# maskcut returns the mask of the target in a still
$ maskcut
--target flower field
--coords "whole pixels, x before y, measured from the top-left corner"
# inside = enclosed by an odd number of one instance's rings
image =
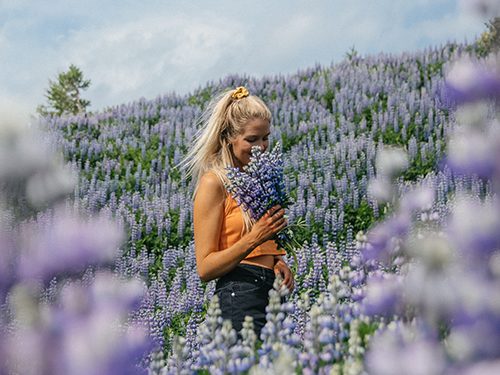
[[[228,76],[185,97],[170,94],[114,107],[107,112],[73,117],[49,117],[36,120],[40,130],[3,137],[2,146],[15,168],[1,167],[2,194],[0,281],[1,326],[5,333],[0,339],[0,373],[45,374],[240,374],[494,374],[500,370],[500,257],[498,250],[500,219],[497,197],[500,167],[500,133],[495,104],[500,96],[500,63],[492,56],[476,59],[476,45],[451,43],[401,55],[353,56],[330,66],[315,66],[292,75],[256,78]],[[272,112],[271,144],[280,143],[284,165],[284,183],[293,201],[287,211],[289,223],[303,217],[307,228],[295,233],[303,248],[296,249],[297,263],[290,255],[286,261],[295,267],[295,289],[282,304],[276,290],[271,294],[267,323],[258,341],[252,334],[250,320],[239,340],[229,324],[218,318],[218,301],[212,298],[216,283],[203,283],[197,275],[192,228],[192,183],[178,167],[200,126],[198,120],[211,97],[223,89],[243,86],[266,102]],[[23,361],[29,351],[32,360]]]

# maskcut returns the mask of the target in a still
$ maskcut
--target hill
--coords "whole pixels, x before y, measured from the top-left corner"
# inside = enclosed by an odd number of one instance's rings
[[[78,176],[79,181],[71,202],[75,210],[85,216],[102,216],[116,221],[127,232],[127,242],[115,268],[123,277],[140,275],[148,279],[149,293],[135,319],[148,321],[152,336],[174,358],[175,335],[185,336],[190,360],[194,361],[200,345],[195,339],[199,324],[203,321],[214,289],[214,283],[202,284],[196,272],[192,228],[192,183],[178,167],[200,126],[198,120],[213,95],[227,88],[243,86],[266,102],[272,113],[272,143],[281,142],[285,167],[285,183],[295,202],[288,211],[289,221],[302,216],[309,227],[298,235],[305,248],[299,252],[295,290],[287,300],[297,307],[291,315],[295,325],[294,332],[307,341],[305,331],[319,328],[306,328],[315,303],[323,304],[322,291],[340,294],[333,315],[340,326],[330,342],[337,357],[322,360],[327,364],[342,363],[348,357],[354,330],[348,323],[357,317],[357,301],[368,270],[358,262],[360,251],[354,238],[359,231],[366,231],[394,209],[392,205],[380,205],[367,186],[377,175],[376,159],[385,146],[401,147],[408,152],[409,168],[399,175],[395,185],[402,194],[416,184],[431,187],[437,192],[431,211],[437,214],[444,225],[448,211],[448,198],[458,189],[475,191],[478,197],[488,193],[488,185],[481,179],[452,172],[443,162],[448,146],[447,139],[456,126],[451,114],[457,105],[443,91],[445,69],[463,55],[473,53],[475,46],[449,43],[443,46],[397,55],[353,56],[330,66],[318,66],[299,71],[293,75],[256,78],[234,75],[208,84],[190,96],[163,95],[151,100],[142,99],[112,108],[109,112],[71,117],[47,117],[38,121],[50,133],[54,147],[59,148]],[[366,347],[370,335],[381,321],[359,319],[360,347]],[[335,286],[343,272],[347,272],[340,289]],[[400,272],[397,268],[383,270],[389,274]],[[303,362],[312,368],[314,360]]]

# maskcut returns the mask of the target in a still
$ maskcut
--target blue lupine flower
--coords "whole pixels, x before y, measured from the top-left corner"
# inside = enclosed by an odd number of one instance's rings
[[[286,189],[283,176],[283,161],[278,142],[271,152],[266,152],[262,153],[260,147],[256,146],[252,148],[252,156],[248,165],[243,167],[243,172],[236,168],[226,167],[226,175],[229,181],[226,187],[228,191],[237,202],[239,206],[243,206],[243,211],[249,211],[250,219],[254,222],[258,221],[272,206],[279,205],[286,210],[292,203]],[[294,240],[293,225],[289,225],[276,235],[275,240],[279,248],[284,248],[286,251],[291,252],[295,259],[295,264],[297,264],[294,247],[300,247],[296,240]],[[302,225],[302,221],[297,221],[294,225],[298,226]]]

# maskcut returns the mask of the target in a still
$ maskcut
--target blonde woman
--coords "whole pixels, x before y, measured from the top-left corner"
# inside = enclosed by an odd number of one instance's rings
[[[227,180],[224,167],[229,166],[241,169],[249,163],[253,146],[259,146],[263,152],[269,147],[271,113],[265,104],[258,98],[249,94],[245,88],[240,87],[221,94],[212,101],[204,117],[204,123],[191,150],[186,159],[185,165],[196,182],[194,206],[194,231],[197,267],[201,279],[206,282],[218,278],[215,293],[219,298],[223,319],[231,319],[234,329],[239,332],[246,316],[252,316],[254,320],[254,328],[258,338],[265,323],[265,309],[268,303],[268,292],[272,287],[276,275],[281,273],[284,279],[282,283],[291,293],[294,287],[293,274],[282,258],[284,250],[278,250],[276,244],[272,239],[287,224],[284,215],[284,210],[279,206],[274,206],[257,222],[252,223],[247,212],[243,211],[226,191],[223,183]]]

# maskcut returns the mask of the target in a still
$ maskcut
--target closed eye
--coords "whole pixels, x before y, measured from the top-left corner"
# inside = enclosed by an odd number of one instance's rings
[[[247,138],[246,141],[248,142],[252,142],[250,143],[258,141],[259,138]],[[266,136],[262,138],[263,141],[267,141],[269,138],[270,137]]]

